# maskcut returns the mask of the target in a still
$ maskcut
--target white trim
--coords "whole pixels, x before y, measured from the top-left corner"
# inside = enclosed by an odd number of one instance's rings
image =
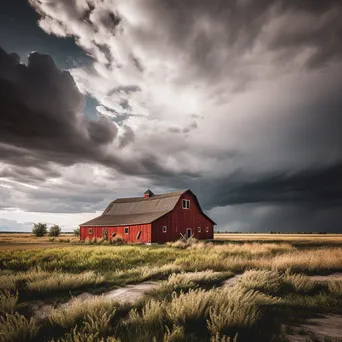
[[[93,232],[93,228],[88,228],[88,234],[90,235],[91,234],[92,236]]]
[[[185,209],[190,209],[190,200],[186,199],[182,199],[182,208]]]
[[[197,228],[198,233],[199,232],[201,232],[201,227],[199,225]]]
[[[209,227],[205,227],[205,232],[209,232]]]
[[[124,234],[127,235],[129,234],[129,227],[124,227]],[[127,233],[126,231],[127,229]]]
[[[167,226],[162,226],[162,230],[164,234],[165,233],[167,232]]]

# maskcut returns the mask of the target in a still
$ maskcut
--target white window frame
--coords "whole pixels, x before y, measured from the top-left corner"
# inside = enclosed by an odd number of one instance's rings
[[[93,228],[89,228],[88,230],[88,234],[91,235],[93,234]]]
[[[189,210],[190,208],[190,200],[186,199],[182,199],[182,208],[185,209]]]
[[[205,232],[209,232],[209,227],[206,227],[205,230]]]
[[[197,229],[197,230],[200,234],[201,230],[201,226],[198,226]]]
[[[124,227],[124,234],[127,235],[129,234],[129,227]],[[127,232],[126,233],[126,231],[127,231]]]
[[[167,232],[167,226],[162,226],[162,232],[165,233]]]

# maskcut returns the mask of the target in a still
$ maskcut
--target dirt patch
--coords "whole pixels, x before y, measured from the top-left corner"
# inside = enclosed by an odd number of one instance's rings
[[[58,305],[57,308],[66,308],[72,304],[76,299],[83,301],[98,297],[104,298],[110,300],[114,300],[123,303],[132,303],[143,297],[147,293],[160,286],[161,283],[149,281],[151,282],[145,282],[138,284],[133,285],[129,285],[116,289],[104,292],[100,295],[94,295],[90,293],[85,292],[77,296],[73,297],[65,303]],[[36,318],[41,319],[48,317],[51,312],[54,308],[52,305],[47,305],[42,303],[37,305],[33,308]]]
[[[321,281],[338,280],[342,280],[342,272],[337,272],[327,275],[319,275],[309,276],[310,279],[316,281]]]
[[[342,342],[342,315],[325,315],[320,317],[308,319],[305,324],[298,325],[294,326],[288,326],[284,327],[284,330],[287,331],[286,338],[288,342],[323,342],[327,341],[336,342]]]
[[[234,285],[242,278],[243,274],[238,274],[228,279],[223,282],[222,287],[232,286]]]

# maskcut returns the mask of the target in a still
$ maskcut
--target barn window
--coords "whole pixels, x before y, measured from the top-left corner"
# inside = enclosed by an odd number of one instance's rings
[[[209,232],[209,227],[206,227],[205,230],[207,232]]]
[[[137,234],[136,239],[139,240],[141,235],[142,231],[139,231]]]
[[[200,231],[201,233],[201,227],[199,225],[197,229],[199,233]]]
[[[129,227],[125,227],[124,230],[124,234],[127,235],[129,234]]]
[[[190,209],[190,200],[183,199],[182,202],[182,208],[185,209]]]
[[[162,230],[164,234],[165,233],[167,232],[167,226],[162,226]]]
[[[89,234],[93,234],[93,229],[91,228],[89,228],[88,232]]]

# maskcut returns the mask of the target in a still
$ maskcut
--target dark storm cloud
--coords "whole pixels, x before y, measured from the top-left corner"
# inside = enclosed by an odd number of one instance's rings
[[[308,170],[292,174],[274,174],[267,176],[251,178],[251,180],[239,173],[233,174],[230,178],[218,180],[216,185],[211,183],[209,187],[205,186],[198,190],[204,194],[208,191],[212,192],[210,197],[204,197],[203,204],[208,209],[217,206],[222,206],[246,203],[256,203],[265,202],[274,203],[278,202],[287,203],[315,203],[324,207],[333,204],[338,204],[342,205],[342,163],[328,168],[312,170]]]
[[[115,125],[103,116],[95,122],[89,120],[81,114],[84,104],[84,97],[78,90],[69,72],[58,70],[50,56],[32,52],[28,59],[28,65],[19,64],[16,56],[7,54],[4,50],[0,50],[0,95],[1,111],[0,142],[18,148],[14,155],[21,156],[26,149],[26,158],[36,159],[37,155],[46,162],[50,160],[65,164],[72,164],[77,160],[81,161],[92,160],[99,160],[106,157],[101,149],[102,145],[111,143],[117,135],[117,129]],[[4,146],[1,150],[2,157],[8,155]],[[17,163],[21,163],[18,158]]]
[[[252,65],[244,65],[244,61],[253,50],[261,47],[263,54],[261,58],[268,56],[270,52],[274,52],[273,63],[277,64],[279,73],[299,54],[310,50],[304,64],[308,68],[318,68],[342,56],[342,46],[341,42],[342,28],[342,3],[337,0],[315,1],[280,0],[244,1],[240,0],[230,1],[156,1],[145,1],[150,13],[150,19],[158,23],[166,30],[162,32],[163,38],[179,53],[187,52],[183,57],[188,65],[189,78],[195,77],[200,80],[204,78],[218,80],[229,77],[233,83],[230,91],[241,92],[256,78],[256,70]],[[149,43],[150,31],[142,31],[138,33],[138,38]]]
[[[134,130],[133,132],[132,128],[126,125],[123,126],[124,130],[124,134],[119,138],[119,147],[122,148],[126,147],[126,146],[134,141],[135,137]]]
[[[211,211],[210,214],[218,224],[218,229],[222,231],[257,232],[314,232],[319,232],[340,233],[341,229],[342,215],[341,206],[337,205],[323,207],[319,205],[310,203],[304,203],[300,205],[289,203],[256,203],[251,204],[244,204],[231,206],[223,208],[217,208]]]
[[[117,137],[118,130],[116,125],[110,120],[104,116],[100,116],[96,121],[89,120],[82,112],[84,105],[84,97],[78,90],[72,77],[69,72],[58,70],[50,56],[32,52],[28,59],[28,65],[19,64],[17,55],[11,55],[0,49],[0,101],[2,108],[0,115],[0,154],[2,161],[17,166],[29,166],[45,169],[50,168],[49,163],[55,163],[67,166],[82,162],[99,163],[116,169],[127,174],[152,174],[171,175],[172,173],[164,168],[152,153],[147,153],[134,160],[121,159],[115,155],[115,150],[108,148]],[[134,140],[134,132],[127,124],[124,128],[124,135],[119,138],[118,144],[121,149]],[[23,181],[28,180],[28,174],[19,178]],[[33,170],[30,176],[35,177]],[[15,170],[12,175],[19,174]]]

